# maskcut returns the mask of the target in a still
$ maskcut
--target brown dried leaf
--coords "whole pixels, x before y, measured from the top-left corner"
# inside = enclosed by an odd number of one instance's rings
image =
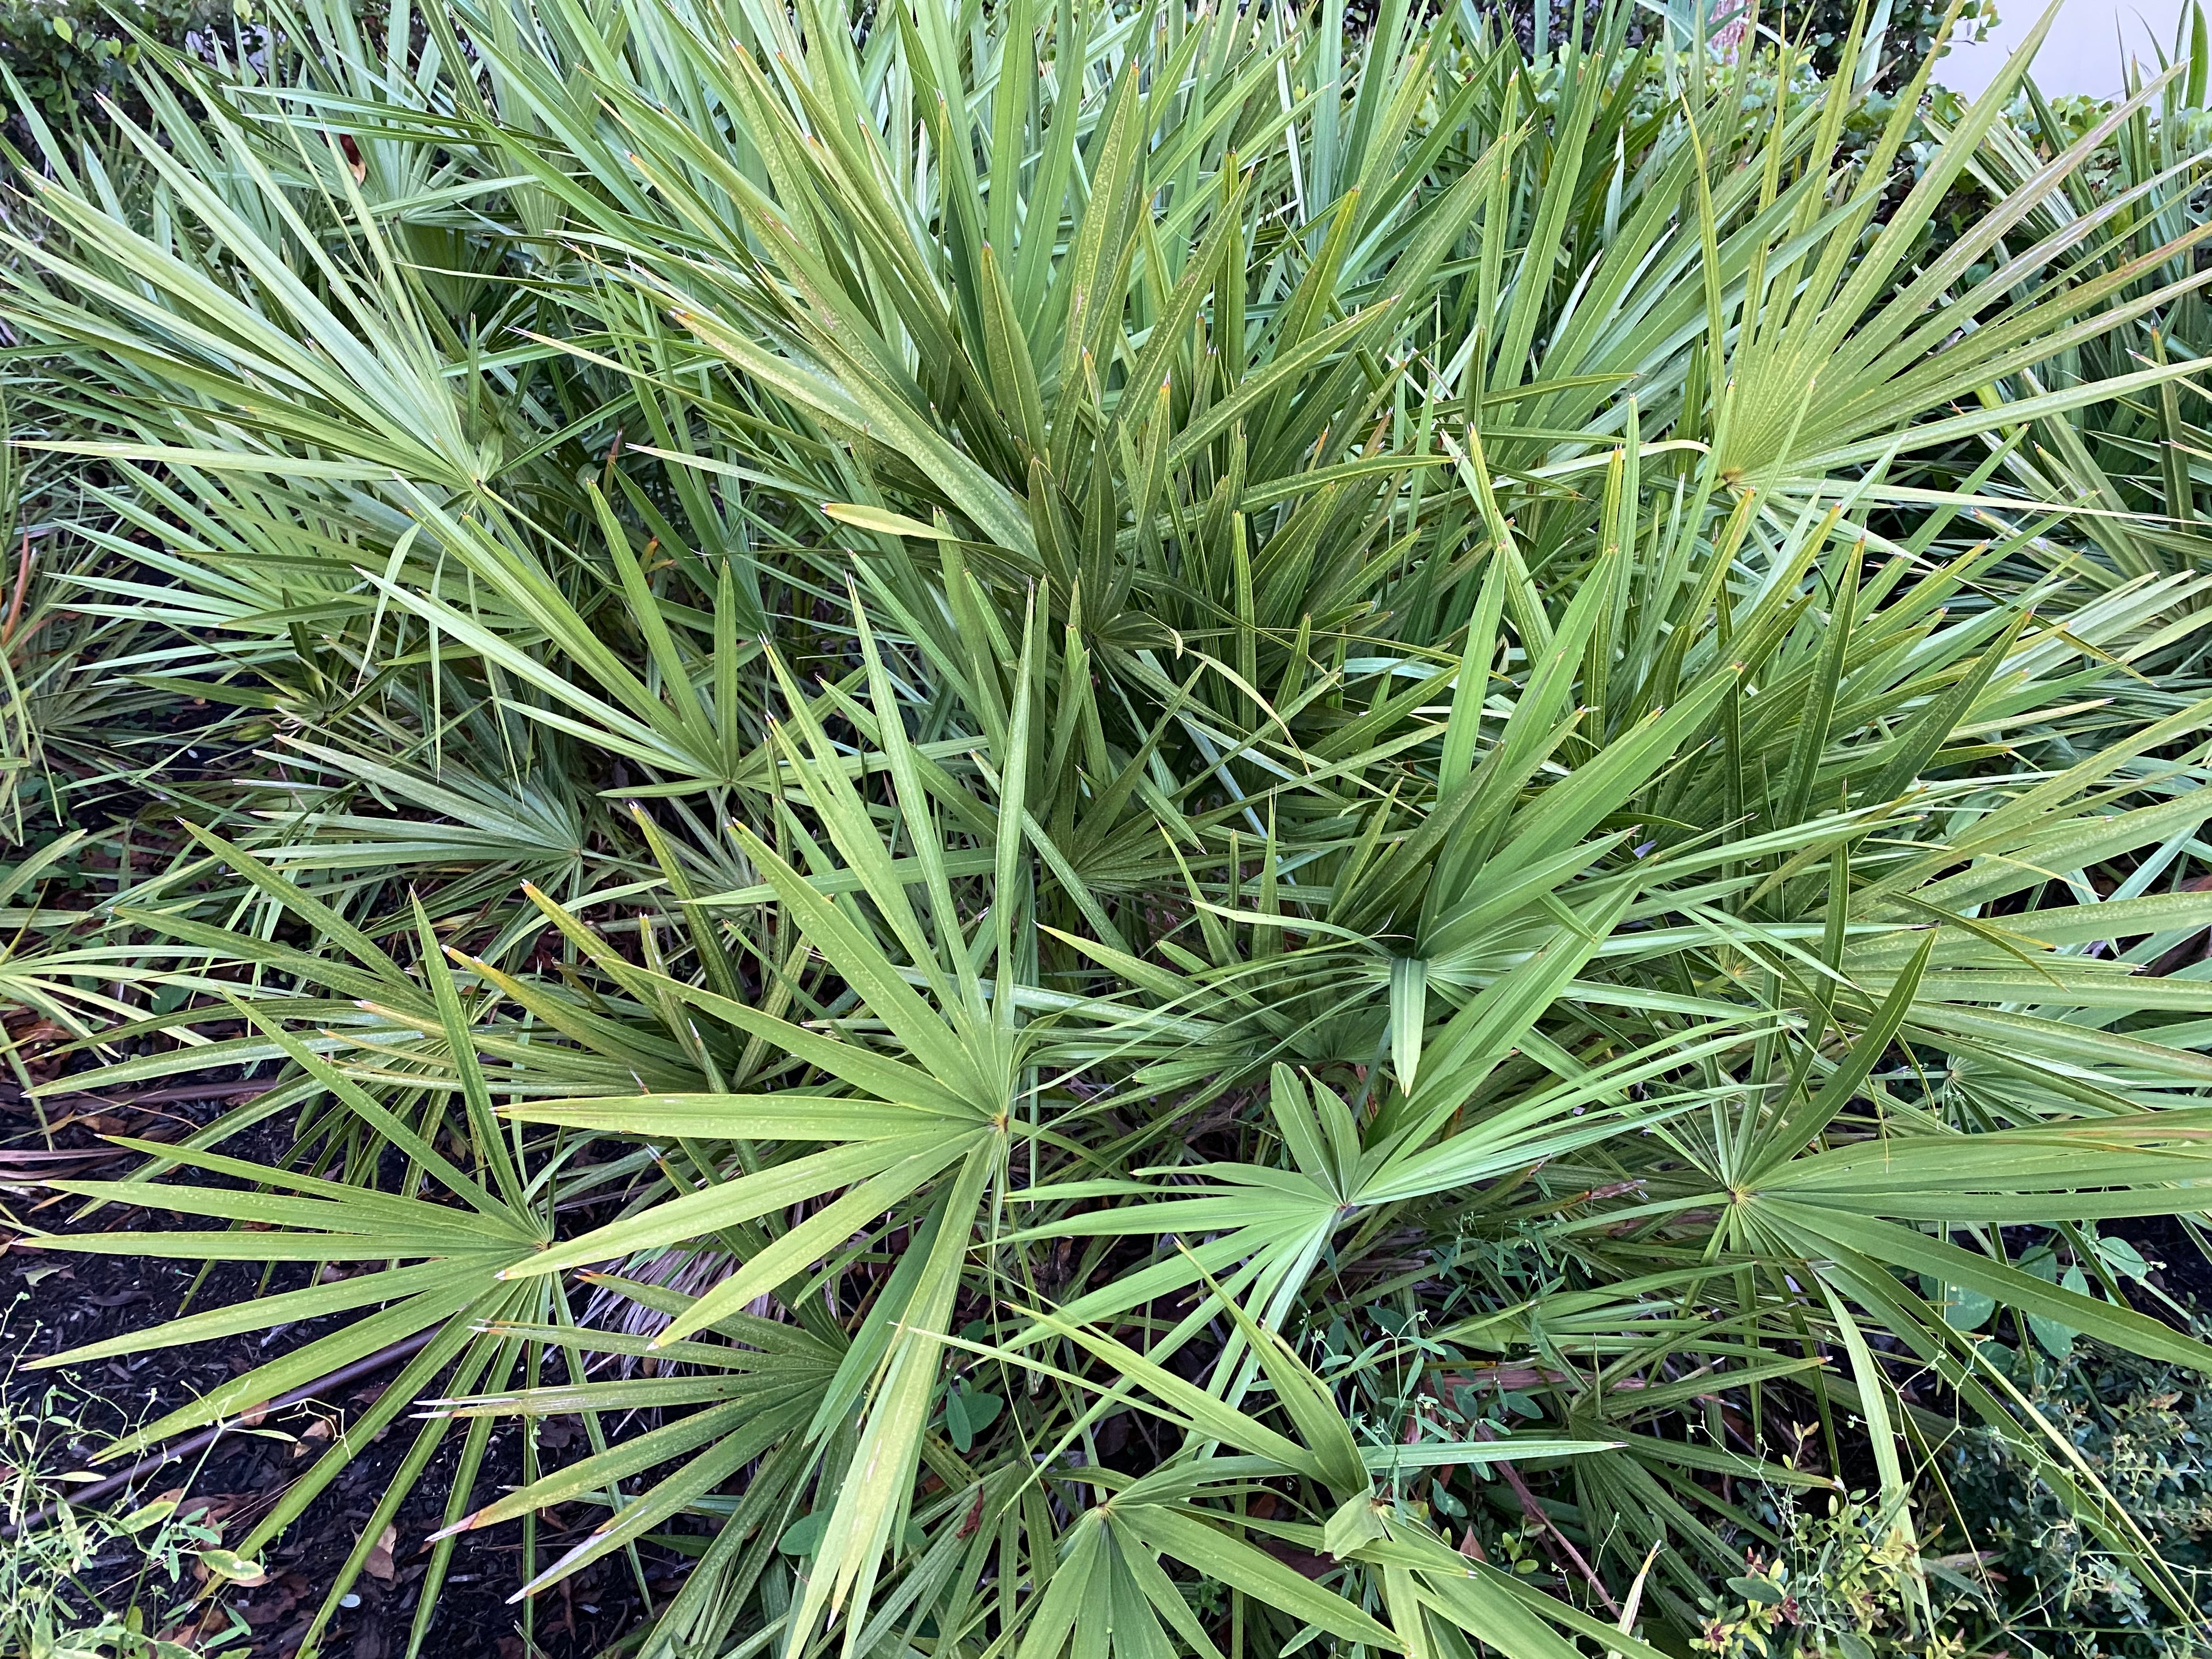
[[[386,1584],[393,1582],[396,1573],[393,1553],[397,1541],[397,1526],[386,1524],[377,1542],[368,1553],[364,1563],[364,1570],[372,1577]]]

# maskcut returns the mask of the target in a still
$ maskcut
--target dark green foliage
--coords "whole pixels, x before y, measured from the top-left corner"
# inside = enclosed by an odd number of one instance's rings
[[[46,121],[61,125],[94,115],[98,100],[112,97],[136,105],[131,78],[141,59],[140,33],[159,46],[185,52],[235,51],[240,27],[251,43],[256,32],[252,4],[233,0],[0,0],[0,57],[26,97]],[[21,144],[28,134],[19,116],[8,123],[8,136]]]
[[[2204,1651],[2204,1631],[2181,1622],[2146,1587],[2124,1558],[2081,1523],[2007,1437],[1969,1426],[1942,1447],[1935,1465],[1969,1529],[1952,1534],[1957,1547],[1982,1558],[1960,1569],[1984,1595],[1951,1597],[1952,1616],[1976,1644],[2068,1659],[2182,1659]],[[2060,1361],[2023,1350],[2009,1366],[2027,1404],[2099,1479],[2201,1607],[2212,1601],[2212,1389],[2201,1374],[2158,1364],[2085,1341]]]

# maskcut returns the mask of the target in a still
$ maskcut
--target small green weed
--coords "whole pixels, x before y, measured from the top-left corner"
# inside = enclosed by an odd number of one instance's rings
[[[204,1508],[185,1501],[181,1486],[119,1514],[68,1503],[70,1491],[100,1478],[81,1466],[87,1449],[116,1438],[117,1425],[94,1420],[104,1406],[54,1382],[38,1393],[0,1387],[0,1655],[8,1659],[176,1659],[223,1651],[248,1633],[235,1616],[210,1632],[196,1606],[202,1582],[255,1583],[258,1569],[221,1550],[221,1528],[204,1522]],[[0,1341],[20,1352],[4,1322],[0,1319]],[[173,1638],[189,1629],[196,1633],[191,1647]],[[17,1380],[12,1363],[4,1382]]]

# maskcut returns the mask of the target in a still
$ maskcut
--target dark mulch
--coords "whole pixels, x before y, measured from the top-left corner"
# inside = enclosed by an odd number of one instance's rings
[[[40,1250],[15,1240],[0,1247],[0,1359],[37,1358],[306,1284],[311,1267],[222,1263],[209,1269],[155,1258]],[[228,1626],[231,1607],[252,1626],[253,1659],[289,1659],[412,1442],[418,1425],[404,1416],[385,1431],[262,1556],[267,1583],[211,1596],[199,1609],[210,1631]],[[18,1410],[40,1410],[52,1390],[62,1414],[108,1437],[188,1403],[216,1384],[334,1329],[343,1316],[186,1347],[161,1348],[49,1372],[0,1367],[0,1390]],[[165,1466],[110,1503],[122,1510],[176,1487],[234,1543],[329,1443],[327,1436],[374,1401],[398,1366],[267,1419],[258,1427],[288,1437],[231,1433],[194,1458]],[[0,1098],[0,1199],[17,1218],[65,1231],[73,1203],[28,1185],[27,1175],[96,1178],[127,1172],[136,1158],[102,1157],[104,1134],[169,1139],[222,1110],[223,1103],[128,1103],[76,1100],[49,1103],[52,1149],[86,1153],[82,1162],[53,1159],[28,1105]],[[358,1606],[342,1613],[319,1650],[334,1659],[398,1659],[404,1654],[428,1557],[423,1539],[441,1524],[463,1435],[457,1426],[400,1510],[388,1577],[362,1577]],[[507,1603],[521,1582],[522,1522],[462,1534],[422,1651],[447,1659],[530,1659],[519,1607]],[[641,1620],[648,1595],[620,1556],[597,1564],[538,1597],[532,1637],[539,1659],[582,1659],[602,1653]],[[477,1507],[521,1482],[523,1428],[503,1422],[495,1431],[470,1506]],[[604,1510],[578,1504],[538,1520],[540,1566],[582,1538]],[[125,1606],[142,1562],[126,1557],[106,1563],[93,1588],[112,1606]],[[282,1155],[289,1130],[272,1121],[225,1146],[233,1155],[265,1160]],[[665,1600],[682,1569],[679,1557],[650,1551],[641,1558],[653,1600]],[[542,1463],[587,1449],[568,1423],[556,1419],[540,1429]],[[97,1215],[87,1224],[141,1231],[180,1224],[163,1212]],[[187,1598],[188,1588],[143,1598],[164,1609]],[[96,1449],[57,1449],[56,1471]]]

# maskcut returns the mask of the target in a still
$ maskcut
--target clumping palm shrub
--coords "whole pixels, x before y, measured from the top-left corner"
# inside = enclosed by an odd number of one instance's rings
[[[452,0],[361,27],[338,7],[283,13],[264,62],[170,63],[141,83],[149,116],[23,175],[0,311],[36,384],[15,412],[70,557],[71,683],[126,688],[98,751],[48,749],[58,799],[102,807],[19,866],[15,994],[75,1027],[110,1085],[258,1067],[270,1089],[122,1179],[57,1188],[188,1218],[180,1230],[54,1231],[73,1249],[307,1265],[313,1283],[61,1358],[339,1322],[118,1444],[120,1457],[408,1343],[379,1398],[231,1548],[249,1564],[386,1427],[410,1448],[324,1607],[326,1620],[440,1448],[459,1444],[408,1652],[430,1652],[453,1534],[516,1522],[526,1599],[590,1561],[672,1535],[697,1555],[640,1654],[1638,1656],[1697,1639],[1807,1516],[1836,1514],[1909,1588],[1868,1630],[1894,1650],[1933,1641],[1931,1418],[1979,1425],[2177,1620],[2195,1610],[2108,1480],[2045,1434],[2006,1361],[2032,1321],[2192,1371],[2212,1354],[2111,1271],[2045,1276],[2005,1232],[2201,1208],[2212,991],[2191,955],[2212,917],[2197,397],[2202,159],[2189,152],[2086,197],[2080,170],[2122,136],[2174,138],[2157,81],[2058,146],[2005,114],[2021,70],[1931,134],[1908,87],[1868,133],[1856,76],[1808,80],[1772,42],[1734,55],[1630,44],[1622,9],[1529,57],[1475,9],[1387,3],[1358,40],[1333,10],[931,0],[864,11],[713,0]],[[493,1422],[580,1419],[580,1457],[532,1446],[520,1490],[476,1489]],[[535,1516],[574,1501],[605,1520],[554,1558]],[[292,1151],[254,1163],[225,1147],[284,1114]]]

